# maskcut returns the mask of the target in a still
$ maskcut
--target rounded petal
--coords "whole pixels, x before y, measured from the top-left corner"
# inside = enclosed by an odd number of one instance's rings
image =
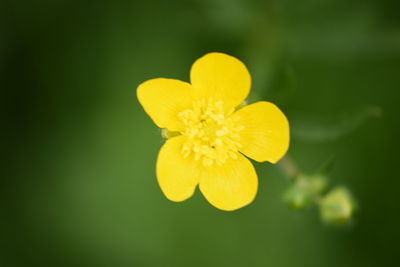
[[[235,107],[242,103],[248,95],[251,87],[251,77],[245,65],[239,60],[231,56],[221,53],[209,53],[195,61],[191,69],[190,78],[198,98],[210,98],[216,101],[223,101],[228,109],[229,108]]]
[[[146,113],[150,116],[157,126],[161,128],[167,128],[172,131],[179,131],[183,127],[177,116],[177,114],[183,110],[191,107],[193,100],[193,90],[191,84],[181,81],[172,79],[158,78],[149,80],[139,85],[137,89],[137,96]]]
[[[228,211],[235,210],[247,205],[253,201],[256,195],[258,187],[258,181],[256,172],[251,162],[241,154],[238,154],[238,159],[230,159],[221,166],[215,165],[215,164],[204,169],[201,174],[199,182],[199,188],[206,199],[214,206],[219,209]]]
[[[233,114],[233,116],[237,118],[238,124],[244,126],[244,128],[240,133],[240,142],[242,145],[240,152],[253,159],[260,162],[268,161],[272,163],[275,163],[281,159],[288,150],[290,137],[288,120],[279,108],[271,103],[262,101],[244,107]]]
[[[197,162],[192,158],[183,158],[181,151],[183,143],[186,137],[182,136],[178,136],[170,139],[163,145],[159,153],[156,166],[156,170],[158,182],[164,194],[169,200],[177,202],[183,201],[192,196],[198,182],[199,174],[199,170],[196,165]]]

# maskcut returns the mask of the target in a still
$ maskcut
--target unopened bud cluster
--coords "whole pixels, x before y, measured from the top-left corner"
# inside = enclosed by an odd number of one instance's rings
[[[321,174],[311,175],[300,174],[295,180],[293,184],[287,190],[284,195],[284,199],[287,204],[291,207],[295,209],[303,209],[307,207],[326,190],[328,184],[325,176]]]
[[[323,174],[317,174],[311,175],[299,174],[294,180],[293,184],[290,186],[284,194],[284,200],[291,208],[300,210],[308,207],[314,203],[316,203],[319,207],[321,219],[325,222],[331,224],[343,224],[349,222],[353,215],[355,210],[355,203],[349,191],[344,187],[337,187],[327,192],[328,184],[328,177]]]

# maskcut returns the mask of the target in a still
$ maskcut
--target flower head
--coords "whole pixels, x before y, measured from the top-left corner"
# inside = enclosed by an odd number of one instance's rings
[[[197,185],[204,196],[214,206],[223,210],[235,210],[252,202],[256,195],[258,186],[257,174],[252,164],[244,155],[257,161],[276,163],[287,151],[289,144],[289,126],[285,115],[272,103],[261,101],[244,107],[238,108],[250,92],[251,78],[246,66],[236,58],[222,53],[209,53],[197,60],[191,68],[190,77],[191,83],[163,78],[152,79],[140,84],[137,90],[137,96],[144,109],[158,127],[165,129],[169,132],[175,132],[162,147],[158,156],[156,169],[158,182],[165,196],[172,201],[183,201],[192,196]]]

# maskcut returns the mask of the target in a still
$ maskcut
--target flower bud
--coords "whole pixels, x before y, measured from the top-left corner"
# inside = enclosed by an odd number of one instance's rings
[[[284,200],[291,208],[296,209],[303,209],[307,207],[308,207],[311,202],[311,199],[308,193],[304,188],[294,185],[290,187],[287,190],[284,195]]]
[[[310,192],[315,195],[319,195],[325,192],[327,188],[328,184],[328,180],[326,176],[322,174],[315,174],[313,175],[307,176],[306,179],[307,179]]]
[[[350,193],[346,188],[342,187],[337,187],[331,191],[325,196],[321,199],[320,204],[320,212],[322,220],[328,223],[338,224],[342,224],[348,222],[351,218],[354,212],[355,208],[354,201]]]
[[[320,174],[310,175],[300,174],[296,179],[294,183],[287,190],[284,195],[284,200],[291,208],[298,209],[302,209],[308,207],[311,203],[313,199],[314,199],[326,190],[327,184],[327,179],[324,175]]]

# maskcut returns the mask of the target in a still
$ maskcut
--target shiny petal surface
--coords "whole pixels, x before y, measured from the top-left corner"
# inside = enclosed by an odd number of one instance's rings
[[[139,85],[137,89],[137,96],[146,113],[150,116],[157,126],[161,128],[167,128],[172,131],[178,131],[182,129],[182,124],[178,119],[177,114],[187,108],[190,108],[193,102],[193,91],[192,86],[188,83],[172,79],[158,78],[149,80]]]
[[[191,69],[190,77],[191,83],[195,89],[197,98],[207,98],[216,101],[223,101],[227,109],[236,107],[243,102],[248,95],[251,87],[251,77],[245,65],[239,60],[231,56],[221,53],[209,53],[195,61]]]
[[[260,162],[268,161],[272,163],[275,163],[281,159],[287,151],[289,146],[289,126],[287,118],[278,107],[271,103],[262,101],[244,107],[233,114],[233,116],[237,118],[237,124],[245,127],[240,133],[240,142],[242,145],[240,151],[250,158]]]
[[[162,147],[158,156],[156,170],[158,182],[163,192],[168,199],[176,202],[183,201],[192,196],[198,182],[199,174],[199,170],[195,164],[199,162],[193,159],[193,157],[185,159],[181,153],[182,145],[186,137],[182,136],[170,138]]]
[[[218,209],[229,211],[235,210],[247,205],[253,201],[256,195],[258,187],[258,181],[256,172],[251,162],[241,154],[238,154],[238,159],[230,159],[221,166],[215,164],[203,169],[199,182],[199,186],[202,193],[209,202]]]

